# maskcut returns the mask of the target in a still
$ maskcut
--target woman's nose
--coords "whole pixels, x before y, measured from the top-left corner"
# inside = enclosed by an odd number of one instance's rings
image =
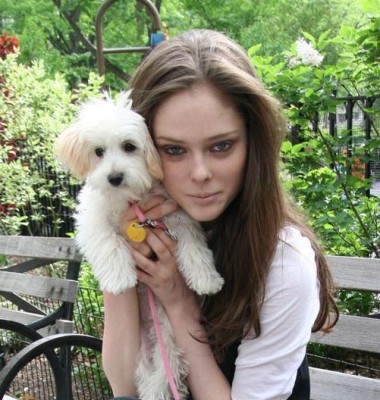
[[[210,179],[212,176],[211,165],[210,167],[208,160],[203,157],[198,157],[194,159],[193,164],[191,170],[191,175],[193,180],[197,182],[202,182]]]

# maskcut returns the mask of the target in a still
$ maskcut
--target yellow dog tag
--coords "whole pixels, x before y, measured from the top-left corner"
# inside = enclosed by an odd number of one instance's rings
[[[127,237],[133,242],[138,243],[144,241],[146,237],[146,231],[143,225],[142,227],[138,221],[133,221],[128,224],[126,231],[126,233]]]

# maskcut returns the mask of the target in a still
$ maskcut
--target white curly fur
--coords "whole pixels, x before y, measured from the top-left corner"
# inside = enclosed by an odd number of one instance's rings
[[[158,181],[163,177],[159,158],[143,118],[132,110],[128,92],[123,92],[115,102],[108,95],[103,99],[93,99],[83,105],[75,122],[60,134],[56,142],[56,155],[77,178],[87,180],[79,195],[79,200],[75,215],[77,232],[76,239],[79,247],[91,265],[102,289],[116,294],[120,293],[137,284],[135,265],[130,253],[128,243],[119,232],[118,227],[121,217],[130,201],[144,201],[155,192],[165,193]],[[177,257],[179,268],[190,288],[199,294],[213,294],[219,291],[224,281],[214,268],[212,252],[208,249],[203,233],[199,224],[182,211],[178,211],[162,219],[171,232],[178,238]],[[136,380],[139,397],[143,400],[171,400],[171,394],[147,304],[146,289],[141,284],[138,291],[143,335]],[[172,371],[181,397],[187,394],[186,376],[187,372],[187,364],[174,342],[171,326],[162,307],[157,303],[160,321]]]

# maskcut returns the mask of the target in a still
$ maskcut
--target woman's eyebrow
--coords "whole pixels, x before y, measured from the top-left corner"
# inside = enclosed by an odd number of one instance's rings
[[[222,139],[228,138],[232,138],[235,136],[239,135],[240,132],[237,130],[233,130],[227,132],[216,134],[212,136],[205,138],[205,140],[211,142]],[[186,143],[186,141],[170,136],[166,136],[164,135],[160,136],[160,135],[155,137],[155,141],[161,141],[174,142],[179,144]]]
[[[178,139],[174,137],[166,136],[156,136],[155,139],[155,141],[160,141],[173,142],[180,143],[185,143],[185,141]]]

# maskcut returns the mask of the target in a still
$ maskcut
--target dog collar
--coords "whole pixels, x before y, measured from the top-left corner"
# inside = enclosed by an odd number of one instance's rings
[[[159,228],[164,230],[165,233],[173,240],[177,240],[176,236],[171,233],[167,227],[163,222],[157,220],[153,220],[147,217],[136,202],[131,202],[131,206],[133,209],[138,219],[130,222],[127,227],[126,232],[126,236],[133,242],[139,243],[146,239],[146,227],[150,228],[155,229]]]

